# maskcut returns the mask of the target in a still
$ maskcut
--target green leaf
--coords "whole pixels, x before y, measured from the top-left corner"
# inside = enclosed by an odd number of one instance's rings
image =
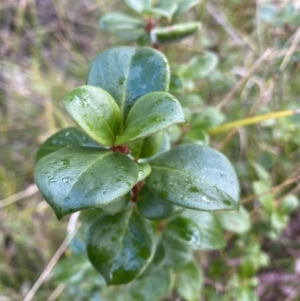
[[[141,13],[145,10],[149,8],[151,5],[151,0],[125,0],[125,4],[132,9],[139,13]]]
[[[170,73],[168,64],[166,58],[159,52],[153,49],[145,47],[140,48],[126,47],[114,47],[106,50],[99,54],[94,60],[91,65],[87,79],[89,85],[97,86],[105,90],[110,93],[119,106],[123,115],[126,116],[130,109],[139,98],[149,93],[157,91],[168,91]]]
[[[205,56],[198,57],[194,57],[188,64],[183,66],[181,71],[180,74],[184,79],[189,80],[195,80],[207,77],[208,76],[216,69],[218,63],[218,59],[217,55],[211,52],[207,52],[203,55]]]
[[[147,177],[146,182],[151,192],[158,197],[175,205],[198,210],[210,211],[221,210],[236,210],[239,206],[239,184],[234,170],[231,164],[225,156],[213,149],[205,146],[187,144],[178,146],[167,152],[155,158],[149,162],[152,168],[151,174]]]
[[[290,214],[293,212],[298,208],[299,208],[300,204],[299,200],[297,196],[292,194],[287,194],[282,200],[279,205],[278,210],[281,214]]]
[[[148,276],[149,274],[154,273],[160,269],[161,269],[163,263],[165,259],[166,253],[165,247],[161,241],[158,241],[156,249],[155,254],[152,261],[151,262],[147,267],[145,271],[143,272],[139,278],[143,278]]]
[[[127,195],[123,196],[119,198],[118,198],[112,202],[105,206],[101,208],[101,211],[107,214],[114,214],[118,213],[124,209],[127,205],[130,200],[130,197],[128,193]]]
[[[141,215],[148,219],[155,220],[163,219],[167,218],[173,214],[176,210],[172,204],[163,201],[153,195],[146,186],[143,186],[140,192],[139,193],[137,200],[137,207]]]
[[[198,113],[193,114],[191,120],[190,119],[191,129],[192,131],[207,130],[211,128],[215,127],[225,121],[225,117],[223,113],[221,111],[214,107],[205,107]]]
[[[64,97],[63,102],[68,112],[79,127],[81,127],[88,135],[101,144],[109,146],[114,144],[115,139],[120,130],[121,116],[119,108],[113,98],[105,91],[97,87],[89,86],[80,86],[72,91]]]
[[[47,139],[42,145],[38,151],[36,157],[36,162],[46,155],[66,147],[71,146],[79,146],[96,147],[101,148],[101,145],[97,143],[88,136],[80,129],[77,127],[69,127],[59,131]]]
[[[176,216],[169,222],[168,223],[165,228],[163,233],[164,237],[169,236],[167,237],[171,237],[173,241],[177,241],[184,245],[186,245],[185,244],[194,248],[197,249],[201,247],[201,233],[200,228],[199,228],[197,223],[196,223],[192,220],[186,217],[182,216]]]
[[[238,212],[226,212],[220,213],[217,217],[221,224],[224,229],[230,231],[234,233],[242,234],[248,232],[251,226],[251,224],[250,217],[248,211],[242,206],[241,205]]]
[[[267,183],[263,181],[254,181],[252,185],[253,185],[253,187],[254,193],[258,195],[257,197],[262,206],[267,213],[270,214],[275,211],[275,206],[274,199],[271,193],[268,193],[268,192],[271,188],[270,184]]]
[[[138,170],[139,168],[138,177],[138,182],[143,181],[151,172],[151,166],[149,164],[145,163],[138,163]]]
[[[165,132],[161,131],[153,135],[149,136],[144,139],[140,139],[136,141],[129,143],[129,147],[131,151],[131,154],[137,159],[150,157],[157,153],[160,149],[162,145],[164,137],[164,133]]]
[[[92,264],[99,273],[103,275],[107,284],[123,284],[131,281],[141,274],[150,262],[154,254],[155,246],[154,238],[150,225],[134,210],[130,209],[115,215],[104,215],[98,218],[90,227],[87,238],[87,249],[88,257]]]
[[[166,253],[164,264],[168,266],[175,267],[177,267],[183,265],[189,261],[192,260],[193,256],[193,251],[190,245],[186,244],[182,244],[179,240],[174,239],[173,236],[165,235],[163,237],[163,243],[165,247]]]
[[[169,294],[172,288],[173,284],[173,279],[171,271],[168,267],[163,269],[159,270],[154,273],[140,279],[138,279],[131,283],[130,284],[117,287],[108,288],[106,291],[102,289],[101,294],[107,301],[156,301],[161,300]]]
[[[180,14],[184,13],[194,7],[201,2],[198,0],[176,0],[176,2],[178,7],[175,14],[177,15]]]
[[[119,13],[109,13],[102,17],[99,23],[101,30],[113,33],[114,35],[123,40],[136,40],[142,36],[146,33],[144,29],[145,23],[142,19],[134,18],[125,14]]]
[[[194,210],[185,210],[181,215],[190,219],[194,221],[198,226],[200,230],[201,240],[201,250],[209,250],[220,249],[224,247],[226,243],[225,238],[220,224],[214,213],[196,211]]]
[[[41,193],[50,205],[59,219],[68,214],[81,210],[102,207],[108,204],[129,192],[136,183],[138,178],[138,169],[136,163],[123,154],[100,149],[80,147],[68,147],[46,156],[41,159],[36,166],[35,171],[35,181]]]
[[[129,288],[129,293],[130,299],[127,301],[154,301],[161,300],[169,294],[173,285],[171,269],[163,268],[148,276],[144,278],[138,280],[131,284]]]
[[[176,283],[175,286],[178,293],[181,297],[188,301],[195,301],[199,300],[201,291],[203,284],[203,274],[199,266],[196,262],[191,261],[186,264],[182,266],[176,271],[177,273]]]
[[[150,35],[151,35],[151,39],[153,43],[163,44],[176,42],[181,40],[193,34],[198,31],[200,27],[200,23],[196,22],[190,22],[188,23],[183,23],[174,25],[167,27],[161,28],[157,27],[151,30]]]
[[[120,145],[149,136],[165,129],[174,124],[185,122],[185,117],[180,104],[173,96],[165,92],[153,92],[142,97],[136,102],[130,111],[126,119],[124,132],[118,137],[115,144]]]

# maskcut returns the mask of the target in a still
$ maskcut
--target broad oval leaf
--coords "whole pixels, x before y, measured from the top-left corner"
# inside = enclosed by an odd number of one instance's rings
[[[94,141],[79,128],[77,127],[69,127],[59,131],[47,139],[42,145],[38,151],[36,157],[36,162],[46,155],[66,147],[71,146],[79,146],[96,147],[101,148],[102,146]]]
[[[113,33],[117,37],[123,40],[135,40],[142,36],[146,33],[144,29],[145,23],[142,19],[134,18],[125,14],[121,13],[109,13],[104,15],[99,22],[100,28],[101,30]]]
[[[175,207],[169,203],[163,201],[158,198],[151,193],[147,187],[148,186],[143,186],[140,192],[139,193],[137,200],[137,207],[141,215],[148,219],[152,220],[156,220],[168,218],[170,216],[176,211]]]
[[[157,91],[168,91],[170,73],[168,64],[166,58],[159,52],[153,49],[145,47],[138,48],[130,47],[114,47],[101,52],[94,60],[91,65],[87,79],[87,84],[100,87],[110,93],[119,106],[123,115],[126,116],[133,105],[140,97],[149,93]]]
[[[126,119],[124,132],[118,137],[115,144],[120,145],[139,139],[144,138],[165,129],[174,124],[186,122],[185,116],[180,104],[173,96],[165,92],[153,92],[141,97],[134,105],[130,111]]]
[[[199,264],[193,261],[192,261],[182,266],[176,271],[177,273],[176,283],[175,286],[178,293],[183,298],[188,301],[195,301],[199,300],[201,291],[203,284],[203,273],[199,266]]]
[[[99,273],[103,275],[107,284],[123,284],[131,281],[141,274],[151,261],[155,251],[155,242],[153,233],[150,225],[132,208],[115,215],[102,215],[92,224],[89,230],[87,238],[87,249],[88,257],[92,264]]]
[[[102,207],[108,204],[129,192],[136,183],[138,178],[138,171],[137,164],[123,154],[100,149],[81,147],[68,147],[46,156],[41,159],[36,166],[35,171],[35,181],[42,195],[50,205],[59,219],[68,214],[81,210]]]
[[[77,125],[83,129],[88,135],[101,144],[109,146],[114,144],[116,136],[119,133],[121,121],[121,113],[114,99],[105,91],[97,87],[89,86],[79,86],[64,97],[63,102],[67,110]]]
[[[199,30],[200,24],[201,23],[195,22],[191,22],[187,23],[184,23],[178,24],[163,28],[159,28],[157,27],[151,30],[150,35],[151,35],[151,39],[153,43],[163,44],[175,42],[179,41],[195,33],[195,32]]]
[[[225,246],[226,242],[221,226],[218,220],[214,214],[209,212],[204,212],[192,210],[186,210],[180,215],[187,218],[195,222],[198,226],[200,230],[201,236],[201,241],[200,250],[211,250],[220,249]]]
[[[206,146],[188,144],[184,144],[176,147],[171,150],[160,155],[149,162],[153,170],[146,180],[146,182],[151,192],[158,197],[175,205],[193,209],[206,211],[227,210],[236,210],[239,206],[239,183],[235,172],[231,164],[225,156],[217,151]]]
[[[150,157],[157,153],[160,149],[163,143],[164,136],[164,132],[162,131],[150,136],[149,136],[144,139],[140,139],[136,141],[132,142],[128,145],[131,151],[131,154],[137,159]]]

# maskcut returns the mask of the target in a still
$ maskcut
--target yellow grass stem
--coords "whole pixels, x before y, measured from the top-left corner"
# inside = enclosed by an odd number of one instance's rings
[[[219,126],[210,129],[209,132],[210,135],[215,135],[233,129],[239,128],[245,126],[256,124],[260,123],[260,122],[272,119],[275,119],[283,117],[291,116],[296,114],[300,114],[300,109],[296,109],[298,110],[288,110],[270,113],[262,115],[246,118],[239,120],[223,124]]]

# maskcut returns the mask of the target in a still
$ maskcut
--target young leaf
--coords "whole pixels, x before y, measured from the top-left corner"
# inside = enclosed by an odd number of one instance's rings
[[[72,91],[64,97],[63,102],[68,112],[76,123],[80,127],[91,137],[98,142],[107,146],[113,145],[116,137],[120,129],[121,115],[119,108],[113,98],[105,91],[97,87],[89,86],[80,86]]]
[[[138,182],[143,181],[151,172],[151,166],[149,164],[145,163],[138,163],[138,170],[139,168],[138,177]]]
[[[137,201],[137,207],[141,215],[148,219],[155,220],[168,218],[170,216],[176,211],[175,207],[169,203],[163,201],[158,198],[151,193],[147,187],[148,186],[143,186],[143,187],[139,193]]]
[[[165,247],[166,253],[164,264],[168,266],[177,267],[183,265],[189,261],[192,260],[193,255],[193,251],[190,245],[184,244],[183,244],[179,241],[173,238],[173,236],[164,235],[163,238],[163,243]]]
[[[217,215],[217,217],[221,224],[224,229],[230,231],[234,233],[242,234],[248,231],[249,231],[251,224],[250,217],[248,212],[245,208],[241,206],[238,212],[224,212]]]
[[[151,5],[151,0],[125,0],[126,5],[132,9],[139,13],[141,13],[146,9],[148,9]]]
[[[188,64],[188,65],[183,66],[182,71],[180,75],[187,80],[195,80],[207,77],[208,76],[216,69],[218,63],[218,59],[217,55],[211,52],[207,52],[203,55],[205,56],[198,57],[194,57]]]
[[[186,144],[175,147],[171,150],[160,155],[149,162],[152,168],[151,174],[147,177],[146,182],[151,192],[158,197],[175,205],[188,208],[205,211],[226,210],[236,210],[239,206],[239,184],[234,170],[231,164],[225,156],[213,149],[205,146]]]
[[[92,224],[89,230],[87,238],[87,249],[88,257],[92,264],[99,273],[103,275],[107,284],[123,284],[131,281],[141,274],[150,262],[154,254],[155,246],[154,237],[150,225],[132,208],[115,215],[102,215]]]
[[[177,273],[176,283],[175,286],[178,293],[183,298],[188,301],[195,301],[199,300],[201,291],[203,284],[203,274],[197,263],[193,261],[192,261],[182,266],[176,271]]]
[[[130,198],[129,194],[126,195],[121,197],[108,204],[108,205],[101,208],[101,211],[107,214],[114,214],[118,213],[124,209],[128,203],[130,199]]]
[[[162,131],[150,136],[149,136],[144,139],[140,139],[136,141],[129,143],[129,147],[131,151],[131,154],[137,159],[150,157],[157,153],[160,149],[162,145],[164,137],[164,132]]]
[[[145,23],[142,19],[134,18],[130,16],[120,13],[108,13],[102,17],[99,23],[101,30],[113,33],[117,37],[123,40],[136,40],[142,36],[146,33],[144,29]]]
[[[129,192],[136,183],[138,178],[138,169],[136,163],[126,156],[120,153],[100,149],[81,147],[68,147],[46,156],[39,161],[35,169],[35,181],[41,193],[50,205],[59,219],[68,214],[81,210],[101,207],[108,204]]]
[[[188,218],[193,221],[197,224],[200,230],[201,240],[201,245],[200,250],[209,250],[220,249],[224,247],[226,243],[224,235],[221,226],[219,222],[213,213],[208,212],[204,212],[192,210],[185,210],[181,215]]]
[[[149,93],[157,91],[168,91],[170,73],[168,64],[166,58],[159,52],[153,49],[145,47],[140,48],[126,47],[114,47],[106,50],[98,55],[94,60],[91,65],[87,79],[87,84],[100,87],[110,93],[119,106],[123,115],[126,116],[130,109],[139,98]]]
[[[185,117],[180,104],[173,96],[165,92],[153,92],[141,97],[134,105],[130,111],[126,119],[124,132],[118,137],[115,144],[120,145],[139,139],[144,138],[165,129],[173,124],[185,122]]]
[[[191,22],[187,23],[184,23],[178,24],[163,28],[159,28],[157,27],[151,30],[150,35],[151,35],[151,39],[153,43],[163,44],[175,42],[179,41],[193,34],[197,31],[199,30],[200,24],[201,23],[195,22]]]
[[[70,127],[61,130],[56,133],[47,139],[42,145],[38,151],[36,157],[36,162],[46,155],[61,149],[65,147],[72,146],[79,146],[96,147],[101,148],[101,145],[97,143],[84,133],[80,128],[76,127]]]
[[[199,228],[197,223],[196,223],[192,220],[186,217],[180,216],[176,216],[169,222],[168,223],[165,228],[163,233],[164,237],[169,236],[167,237],[171,237],[173,241],[177,241],[182,244],[190,246],[194,248],[200,248],[201,244],[201,233],[200,228]]]

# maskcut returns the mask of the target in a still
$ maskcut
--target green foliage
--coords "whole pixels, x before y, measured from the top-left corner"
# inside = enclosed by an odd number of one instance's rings
[[[100,19],[100,28],[122,40],[133,41],[142,46],[149,45],[153,48],[124,46],[106,49],[94,59],[88,72],[86,84],[73,90],[62,99],[65,107],[77,126],[61,130],[52,136],[41,146],[36,159],[35,179],[40,191],[59,219],[71,213],[83,210],[81,218],[87,236],[79,254],[74,253],[57,267],[56,279],[75,287],[89,280],[86,297],[105,301],[160,300],[173,292],[188,301],[199,300],[201,294],[208,300],[258,300],[255,291],[259,269],[269,264],[268,256],[261,250],[260,241],[264,239],[277,239],[287,225],[291,215],[299,206],[299,200],[293,193],[278,197],[271,189],[276,183],[270,172],[273,162],[268,153],[260,158],[244,158],[245,135],[240,132],[241,142],[239,159],[234,142],[225,152],[234,158],[238,173],[224,154],[208,146],[211,141],[210,131],[232,117],[236,118],[244,113],[243,104],[226,111],[214,106],[217,102],[211,98],[211,92],[220,93],[234,83],[218,66],[224,64],[223,57],[205,49],[213,49],[215,45],[209,45],[210,41],[202,41],[203,53],[194,56],[185,63],[177,62],[170,67],[165,56],[153,47],[162,51],[164,44],[178,42],[198,32],[200,22],[182,22],[179,15],[196,6],[200,1],[186,0],[135,1],[125,0],[126,5],[137,14],[133,17],[123,13],[108,13]],[[279,147],[281,141],[293,141],[287,152],[291,157],[299,145],[296,121],[264,135],[276,136]],[[265,5],[260,7],[258,12],[264,22],[279,25],[295,23],[288,19],[281,20],[285,13],[290,16],[291,12],[279,13],[277,8]],[[240,193],[247,194],[250,190],[256,194],[255,207],[250,204],[240,205]],[[222,296],[203,284],[204,272],[209,283],[221,288]],[[229,134],[218,146],[220,150],[231,138]],[[247,168],[239,166],[239,160],[247,162]],[[241,193],[237,175],[243,179]],[[215,259],[217,253],[221,254],[222,260]],[[260,218],[259,223],[253,223],[254,218]],[[227,60],[236,61],[229,54]],[[169,24],[178,19],[181,23]],[[202,272],[201,264],[207,267]],[[93,267],[86,260],[86,255]]]

